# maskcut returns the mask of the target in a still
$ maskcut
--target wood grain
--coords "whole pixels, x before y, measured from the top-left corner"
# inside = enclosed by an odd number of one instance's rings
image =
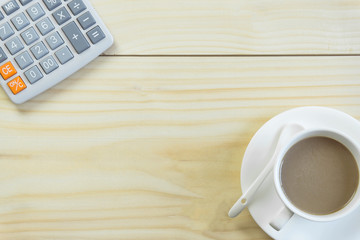
[[[294,0],[290,1],[282,0],[265,0],[251,1],[229,0],[224,1],[218,0],[116,0],[91,0],[98,12],[102,16],[116,39],[114,47],[107,51],[107,55],[205,55],[225,55],[259,55],[332,54],[360,54],[360,2],[353,0]]]
[[[258,128],[273,116],[285,110],[300,106],[315,105],[332,107],[346,112],[360,120],[360,59],[356,57],[185,57],[158,58],[154,57],[101,57],[61,84],[35,99],[23,105],[15,106],[0,91],[0,239],[12,240],[65,239],[130,239],[163,240],[167,239],[224,240],[264,240],[269,238],[256,224],[247,211],[234,220],[227,218],[226,213],[241,192],[239,178],[242,157],[249,141]]]

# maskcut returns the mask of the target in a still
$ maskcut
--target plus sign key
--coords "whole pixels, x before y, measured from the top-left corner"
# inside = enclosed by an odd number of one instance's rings
[[[89,43],[84,36],[78,27],[75,23],[76,22],[70,22],[70,23],[63,27],[62,29],[65,35],[70,42],[73,47],[74,47],[75,51],[79,54],[90,48],[90,44]]]

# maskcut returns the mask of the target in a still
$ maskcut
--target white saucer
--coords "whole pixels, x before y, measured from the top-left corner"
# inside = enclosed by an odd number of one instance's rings
[[[303,107],[290,110],[280,114],[269,121],[263,126],[259,130],[252,139],[247,148],[243,160],[241,172],[241,183],[242,191],[245,192],[250,185],[260,173],[273,153],[278,133],[280,129],[285,123],[292,122],[297,122],[301,124],[306,128],[312,127],[333,128],[342,131],[354,139],[360,141],[360,122],[348,115],[342,112],[333,109],[321,107]],[[286,225],[278,232],[269,225],[282,205],[276,192],[273,180],[273,174],[269,174],[256,194],[253,201],[249,205],[249,210],[252,216],[259,226],[270,236],[275,239],[280,240],[349,240],[360,239],[360,230],[359,226],[360,218],[360,208],[343,219],[331,222],[313,222],[294,215]]]

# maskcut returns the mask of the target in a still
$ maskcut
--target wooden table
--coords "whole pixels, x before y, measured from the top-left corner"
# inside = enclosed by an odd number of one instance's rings
[[[336,108],[360,120],[360,2],[348,0],[274,0],[195,0],[92,0],[95,6],[115,37],[115,45],[87,67],[46,93],[27,103],[19,106],[12,104],[4,93],[0,91],[0,239],[8,240],[71,239],[111,240],[115,239],[194,240],[259,240],[270,239],[256,224],[247,210],[236,219],[229,219],[226,212],[241,193],[239,178],[243,154],[253,134],[268,120],[281,112],[295,107],[316,105]]]

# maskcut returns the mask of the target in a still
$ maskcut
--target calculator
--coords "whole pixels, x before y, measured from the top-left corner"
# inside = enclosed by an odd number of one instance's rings
[[[109,48],[113,43],[113,38],[108,30],[88,0],[8,0],[4,1],[0,0],[0,79],[1,85],[11,100],[17,104],[23,103],[57,84],[79,70]]]

